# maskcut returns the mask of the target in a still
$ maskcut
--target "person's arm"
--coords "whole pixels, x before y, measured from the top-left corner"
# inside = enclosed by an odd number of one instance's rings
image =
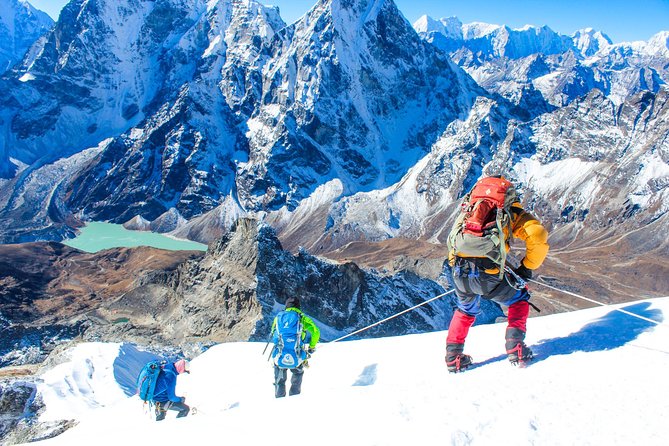
[[[523,266],[530,270],[537,269],[544,261],[549,250],[549,246],[547,242],[548,236],[548,232],[538,220],[528,212],[522,210],[518,212],[513,224],[513,236],[525,242],[526,250],[525,256],[521,262]]]
[[[309,344],[310,348],[314,349],[319,341],[320,337],[320,329],[316,325],[311,318],[303,313],[302,316],[302,324],[305,330],[309,332],[311,336]]]
[[[270,336],[272,340],[272,342],[276,343],[278,341],[277,322],[277,317],[275,317],[273,321],[270,333]]]

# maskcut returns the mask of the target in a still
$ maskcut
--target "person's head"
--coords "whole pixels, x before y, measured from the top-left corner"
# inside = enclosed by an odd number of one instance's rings
[[[285,307],[286,309],[291,308],[295,308],[300,309],[300,302],[299,298],[295,297],[290,297],[286,300]]]
[[[178,373],[178,374],[189,373],[190,373],[190,365],[188,361],[184,359],[180,359],[174,363],[175,368]]]

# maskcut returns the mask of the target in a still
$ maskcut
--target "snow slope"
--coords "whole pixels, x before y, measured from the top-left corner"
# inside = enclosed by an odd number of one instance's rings
[[[409,444],[496,445],[548,444],[553,445],[667,445],[669,440],[665,419],[669,384],[665,374],[669,366],[669,328],[663,315],[669,311],[669,297],[612,307],[604,307],[529,319],[527,340],[539,357],[528,369],[513,368],[501,354],[505,324],[474,326],[469,335],[467,349],[481,365],[460,375],[447,374],[443,360],[445,332],[324,344],[319,345],[304,379],[302,395],[274,400],[272,368],[263,353],[264,343],[234,343],[217,345],[191,361],[192,374],[179,377],[177,392],[199,409],[195,416],[177,420],[172,412],[165,422],[153,422],[136,396],[129,396],[138,367],[151,356],[125,344],[81,344],[72,352],[72,361],[48,372],[39,386],[48,408],[41,419],[77,418],[80,425],[45,443],[71,445],[108,444],[221,444],[250,445],[283,443],[282,434],[323,445],[405,445]],[[659,322],[655,324],[613,310],[618,307]]]

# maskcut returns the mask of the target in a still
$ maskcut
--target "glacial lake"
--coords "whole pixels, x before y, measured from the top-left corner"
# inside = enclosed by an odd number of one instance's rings
[[[91,253],[97,252],[106,249],[120,247],[126,247],[149,246],[162,249],[171,250],[194,250],[207,251],[207,245],[191,241],[172,238],[161,234],[144,231],[133,231],[125,229],[122,225],[100,222],[90,222],[84,227],[79,229],[80,233],[76,238],[63,241],[65,245]]]

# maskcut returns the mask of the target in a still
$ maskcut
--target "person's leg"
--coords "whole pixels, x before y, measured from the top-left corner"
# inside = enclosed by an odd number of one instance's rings
[[[166,413],[169,408],[169,402],[156,402],[155,405],[155,409],[156,421],[160,421],[165,419]]]
[[[520,361],[526,361],[532,359],[533,354],[530,348],[525,345],[524,341],[527,329],[527,321],[529,314],[529,302],[530,295],[526,288],[518,290],[511,298],[498,303],[508,306],[508,323],[505,335],[505,348],[509,361],[516,365]]]
[[[464,354],[464,346],[466,337],[470,328],[473,324],[475,320],[475,316],[465,313],[459,309],[455,311],[448,330],[446,350],[446,364],[450,372],[457,372],[463,370],[473,363],[471,356]]]
[[[474,296],[473,298],[461,297],[456,295],[456,303],[458,308],[454,313],[449,326],[447,338],[446,353],[445,361],[450,372],[458,372],[467,368],[472,362],[471,356],[464,354],[464,344],[470,328],[475,321],[476,314],[480,313],[480,296]]]
[[[456,372],[463,370],[473,363],[471,356],[464,354],[464,345],[469,329],[473,325],[476,316],[480,311],[480,295],[475,292],[479,290],[479,270],[473,263],[459,259],[452,271],[452,284],[455,289],[456,304],[457,308],[450,322],[446,342],[446,363],[449,371]]]
[[[295,369],[291,369],[291,386],[289,392],[289,396],[300,394],[301,392],[301,388],[302,380],[304,372],[304,367],[301,365]]]
[[[178,412],[176,418],[179,418],[187,416],[190,411],[190,407],[184,403],[182,402],[176,403],[174,402],[170,405],[169,410],[179,411]]]
[[[278,398],[285,397],[286,393],[286,387],[285,385],[287,377],[287,370],[274,366],[274,374],[275,382],[274,380],[275,392],[275,397]]]

